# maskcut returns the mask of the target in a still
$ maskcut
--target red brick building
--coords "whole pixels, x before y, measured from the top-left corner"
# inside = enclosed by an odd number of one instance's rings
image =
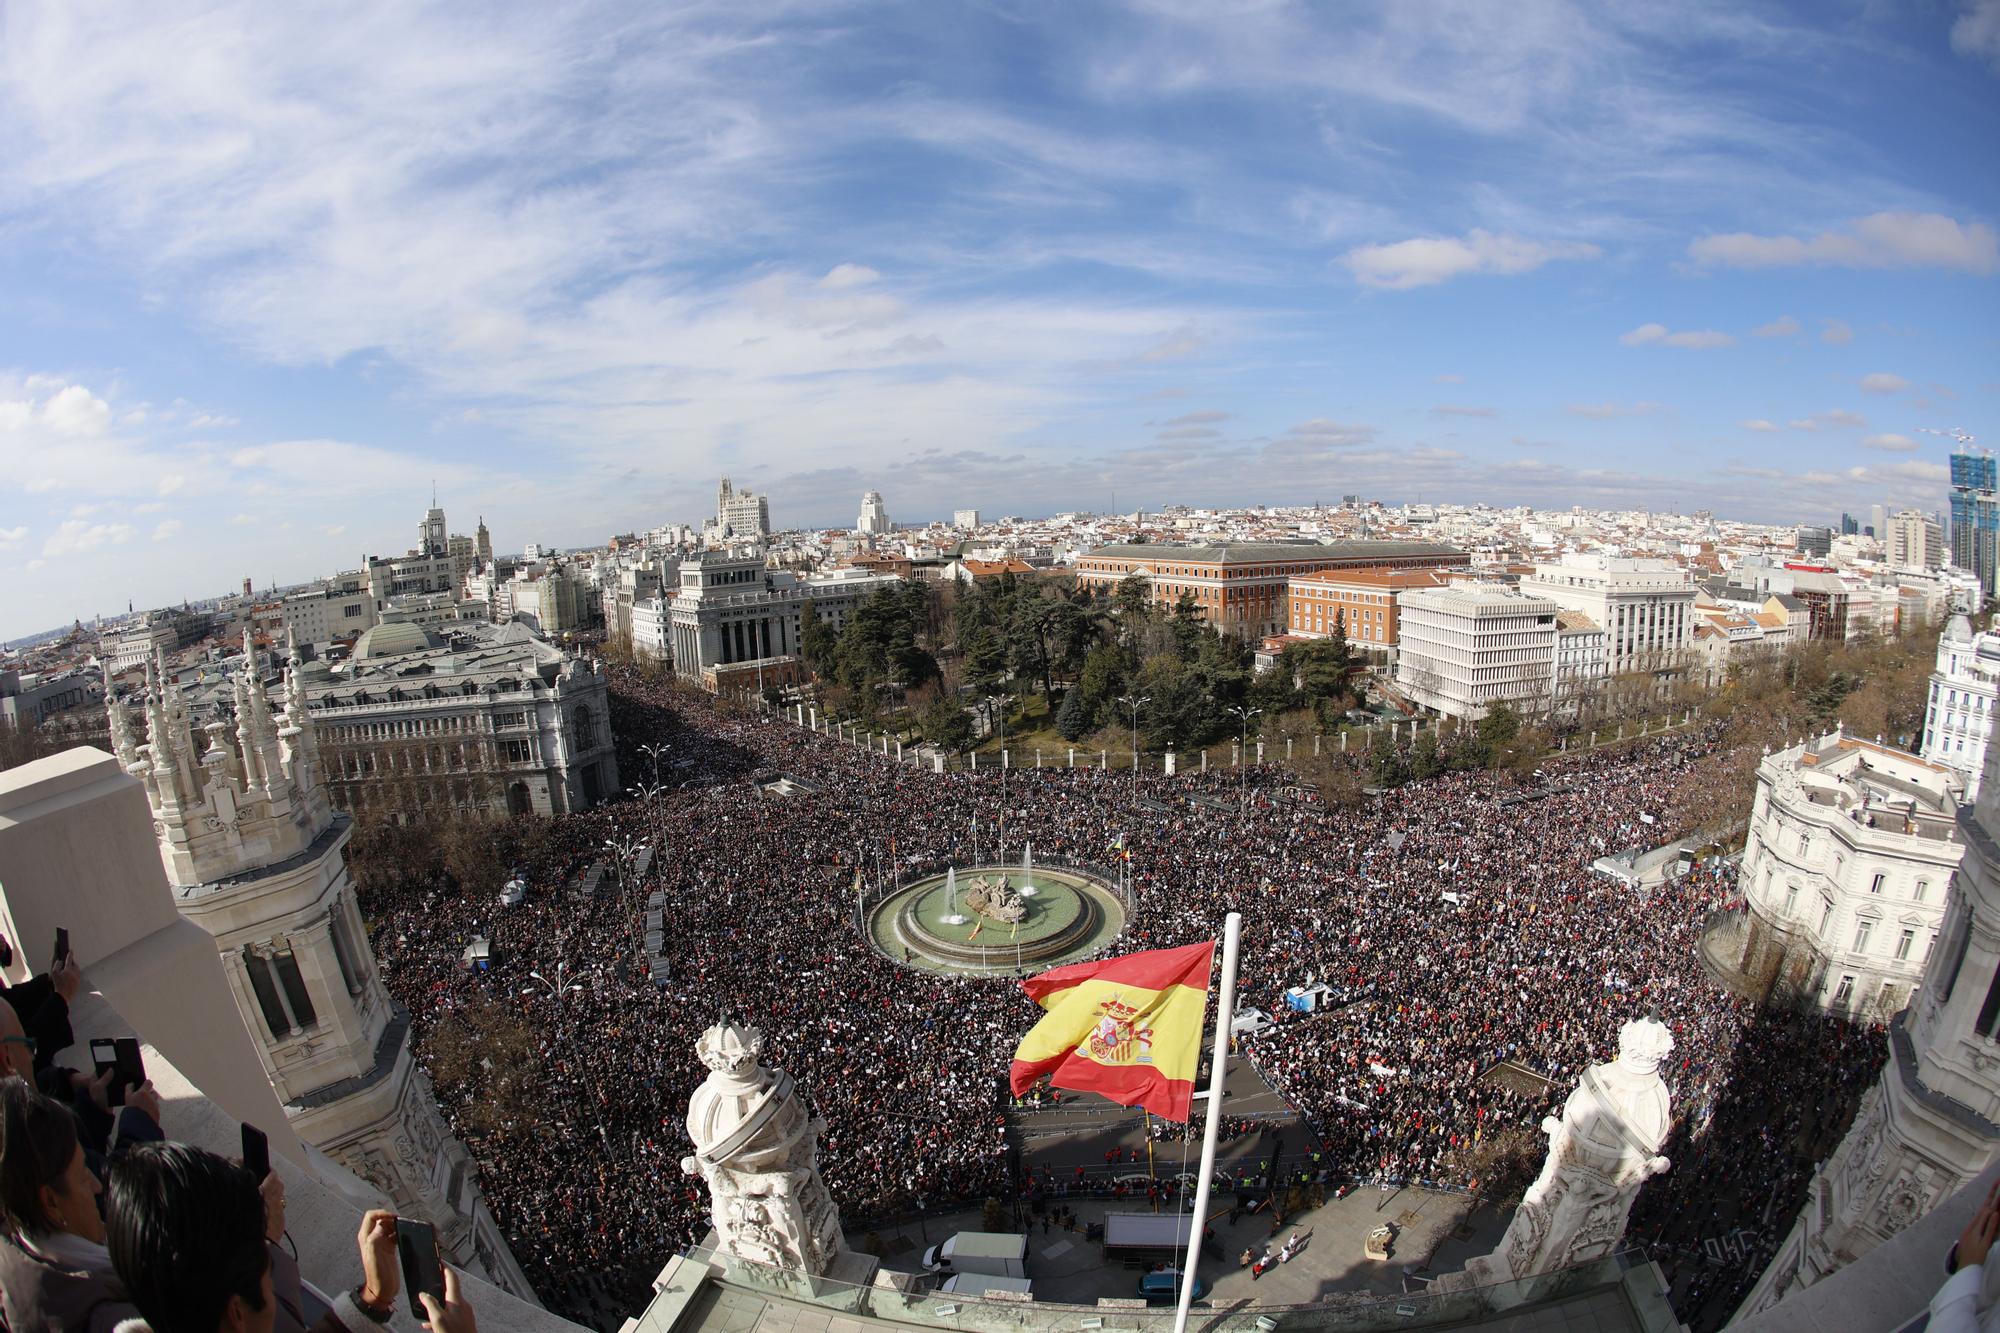
[[[1192,598],[1204,621],[1217,631],[1256,641],[1286,631],[1289,625],[1289,585],[1294,577],[1328,571],[1464,568],[1469,564],[1468,554],[1446,545],[1417,541],[1360,541],[1325,544],[1310,542],[1254,542],[1207,545],[1127,543],[1104,546],[1081,558],[1075,568],[1078,585],[1108,595],[1125,578],[1135,575],[1148,579],[1155,604],[1172,607],[1184,593]]]

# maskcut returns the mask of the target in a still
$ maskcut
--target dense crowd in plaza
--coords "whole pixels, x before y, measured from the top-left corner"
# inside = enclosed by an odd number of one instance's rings
[[[763,1029],[767,1063],[789,1070],[827,1129],[821,1166],[849,1224],[1013,1191],[1001,1109],[1008,1058],[1038,1011],[1009,980],[958,980],[910,970],[875,953],[852,923],[856,863],[870,882],[980,861],[1015,862],[1030,839],[1038,862],[1105,863],[1123,833],[1138,910],[1115,950],[1167,947],[1213,936],[1228,909],[1246,916],[1240,1001],[1281,1016],[1248,1052],[1318,1136],[1331,1174],[1476,1186],[1487,1135],[1540,1123],[1588,1063],[1613,1056],[1620,1023],[1651,1012],[1671,1026],[1676,1048],[1664,1069],[1682,1122],[1676,1169],[1649,1188],[1696,1202],[1704,1153],[1729,1164],[1731,1188],[1753,1199],[1802,1188],[1804,1167],[1782,1138],[1762,1150],[1710,1131],[1745,1092],[1772,1105],[1817,1106],[1837,1087],[1862,1088],[1881,1057],[1880,1036],[1818,1021],[1809,1033],[1775,1031],[1709,981],[1694,950],[1703,918],[1734,891],[1729,871],[1699,872],[1649,897],[1590,870],[1599,854],[1685,832],[1715,737],[1684,733],[1560,760],[1523,786],[1498,773],[1457,774],[1390,793],[1353,812],[1273,799],[1286,775],[1256,770],[1249,813],[1234,809],[1236,774],[1143,779],[1137,807],[1130,776],[1088,769],[932,774],[773,718],[745,715],[623,672],[613,694],[625,772],[664,790],[557,823],[527,866],[528,902],[503,909],[492,892],[417,891],[367,903],[387,981],[423,1031],[486,996],[518,1009],[538,1035],[540,1068],[512,1121],[476,1134],[461,1123],[478,1086],[443,1084],[438,1097],[485,1164],[484,1190],[551,1307],[599,1323],[613,1294],[707,1230],[705,1193],[678,1165],[691,1148],[680,1117],[704,1074],[691,1043],[724,1007]],[[586,898],[572,887],[612,839],[660,844],[645,874]],[[635,934],[646,893],[665,893],[669,976],[646,976]],[[1285,1015],[1282,992],[1311,978],[1370,995],[1330,1015]],[[1648,1239],[1672,1265],[1690,1246],[1684,1208],[1650,1200]],[[463,971],[459,954],[475,935],[490,938],[494,969]],[[1769,1057],[1803,1039],[1831,1058],[1792,1067]],[[749,781],[769,769],[803,780],[784,796]],[[1525,1079],[1490,1077],[1501,1061],[1533,1072]],[[1187,802],[1205,784],[1231,801]],[[601,1136],[606,1151],[564,1150]]]

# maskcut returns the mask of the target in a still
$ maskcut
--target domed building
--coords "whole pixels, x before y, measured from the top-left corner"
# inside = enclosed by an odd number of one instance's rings
[[[391,622],[376,625],[359,636],[350,653],[350,660],[358,661],[396,657],[443,647],[445,642],[425,626],[409,622]]]

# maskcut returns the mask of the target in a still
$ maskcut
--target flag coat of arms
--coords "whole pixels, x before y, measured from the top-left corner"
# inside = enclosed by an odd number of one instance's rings
[[[1010,1086],[1018,1097],[1046,1073],[1057,1088],[1093,1092],[1126,1106],[1139,1106],[1164,1119],[1186,1122],[1190,1116],[1214,946],[1210,941],[1175,949],[1153,951],[1057,968],[1023,982],[1024,990],[1047,1012],[1019,1044],[1010,1071]]]

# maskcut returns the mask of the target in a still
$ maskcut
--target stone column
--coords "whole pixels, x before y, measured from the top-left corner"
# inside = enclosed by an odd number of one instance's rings
[[[1176,775],[1176,753],[1168,749],[1164,755],[1163,770],[1164,776],[1171,777]]]

